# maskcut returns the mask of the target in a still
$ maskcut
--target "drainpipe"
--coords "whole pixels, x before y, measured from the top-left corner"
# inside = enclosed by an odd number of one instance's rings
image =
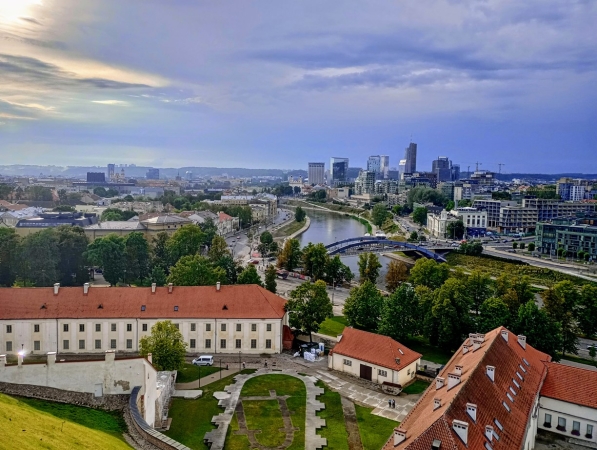
[[[217,354],[217,319],[215,319],[215,323],[214,330],[215,328],[214,347],[214,354]]]
[[[136,322],[136,342],[135,344],[137,352],[139,352],[139,345],[138,332],[138,328],[139,320],[137,317]]]
[[[58,355],[59,339],[58,332],[59,328],[58,323],[58,318],[56,318],[56,352]]]

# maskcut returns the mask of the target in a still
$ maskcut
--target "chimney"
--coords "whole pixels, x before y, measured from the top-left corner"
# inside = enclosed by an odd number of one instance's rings
[[[462,371],[463,367],[462,365],[456,365],[455,368],[454,373],[456,373],[458,375],[462,375]]]
[[[54,283],[53,287],[54,293],[54,295],[58,295],[59,290],[60,286],[60,283]]]
[[[493,383],[495,380],[495,366],[488,366],[490,365],[486,366],[486,371],[487,375],[491,380]]]
[[[470,350],[468,345],[463,345],[462,350],[463,350],[463,354],[465,354],[469,352],[469,350]]]
[[[171,294],[173,289],[173,283],[169,283],[168,286],[168,293]]]
[[[219,291],[220,291],[221,283],[218,281],[216,284],[216,290]]]
[[[398,366],[400,365],[400,360],[401,362],[400,358],[395,358],[395,361]]]
[[[147,359],[150,364],[152,364],[152,353],[148,353],[147,355]]]
[[[493,427],[489,425],[488,424],[485,428],[485,435],[489,442],[492,442],[493,436]]]
[[[83,286],[84,290],[84,295],[87,295],[89,290],[90,285],[88,282],[86,284],[85,282]]]
[[[396,446],[406,440],[406,431],[401,429],[395,428],[394,431],[394,446]]]
[[[508,342],[509,335],[508,330],[504,329],[501,330],[501,335],[503,339],[507,342]]]
[[[477,410],[477,406],[476,404],[468,403],[466,405],[466,411],[468,415],[472,418],[473,422],[477,423],[476,422]]]
[[[477,334],[477,339],[481,341],[482,344],[485,340],[485,334]]]
[[[457,374],[453,373],[449,373],[448,376],[448,390],[460,384],[461,378],[461,376]]]
[[[48,352],[47,355],[47,365],[50,365],[55,364],[56,360],[56,352]]]
[[[441,440],[437,439],[434,439],[432,443],[431,449],[434,450],[440,450],[441,446]]]
[[[434,401],[434,410],[439,409],[437,408],[441,407],[441,399],[437,398],[435,398]]]
[[[2,354],[4,355],[0,355],[0,368],[4,368],[6,365],[6,355]]]
[[[518,342],[523,349],[526,349],[526,336],[522,335],[519,335],[517,336]]]
[[[151,286],[151,292],[153,293],[157,292],[156,291],[157,284],[156,283],[152,283]]]
[[[468,427],[470,425],[466,422],[458,420],[453,420],[453,430],[459,437],[463,442],[466,446],[467,445],[468,437]]]
[[[444,386],[445,380],[443,377],[437,377],[436,380],[436,390],[438,390]]]
[[[479,339],[474,339],[473,342],[473,352],[480,348],[480,345],[482,341],[478,340]]]
[[[115,360],[115,350],[107,350],[105,353],[105,362],[114,362]]]

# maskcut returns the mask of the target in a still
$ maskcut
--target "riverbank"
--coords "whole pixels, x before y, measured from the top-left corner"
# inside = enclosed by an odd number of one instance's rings
[[[304,221],[300,222],[293,221],[293,222],[285,225],[279,229],[273,234],[274,240],[278,240],[293,239],[308,230],[311,222],[309,217],[307,215]]]
[[[357,220],[363,224],[366,228],[368,233],[373,234],[378,230],[377,226],[367,219],[362,217],[358,214],[346,211],[332,209],[322,206],[311,203],[301,200],[291,200],[292,203],[287,203],[287,206],[291,207],[295,207],[300,206],[304,210],[316,210],[323,211],[331,213],[340,214],[345,216],[349,216]]]

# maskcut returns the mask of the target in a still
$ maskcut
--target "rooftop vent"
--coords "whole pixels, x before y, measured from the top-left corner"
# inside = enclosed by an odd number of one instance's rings
[[[467,445],[468,437],[468,428],[469,424],[466,422],[458,420],[453,420],[453,430],[463,442],[466,446]]]
[[[443,377],[437,377],[436,380],[436,390],[438,390],[444,386],[445,380]]]
[[[477,406],[476,404],[468,403],[466,405],[466,411],[468,415],[472,418],[472,420],[476,423],[477,410]]]
[[[455,368],[454,373],[459,374],[457,375],[462,375],[463,366],[461,365],[456,365]]]
[[[441,407],[441,399],[437,398],[435,398],[434,401],[434,410],[439,409],[437,408]]]
[[[398,429],[394,429],[394,446],[398,445],[402,442],[406,440],[406,431],[404,430]]]
[[[226,304],[224,304],[222,308],[222,310],[228,310],[228,308]]]
[[[522,335],[518,335],[518,342],[520,346],[524,349],[526,349],[526,336]]]
[[[168,293],[171,294],[173,290],[173,285],[174,284],[170,283],[168,285]]]
[[[503,339],[507,342],[508,342],[509,334],[507,330],[503,329],[502,331],[501,329],[501,335]]]
[[[83,287],[84,291],[84,295],[87,295],[89,290],[90,284],[88,283],[84,283]]]
[[[221,285],[222,284],[218,281],[216,284],[216,290],[219,291],[220,291]]]
[[[156,283],[152,283],[151,288],[151,292],[153,293],[157,292],[156,291],[157,284]]]
[[[58,295],[59,289],[60,287],[60,283],[55,283],[53,287],[54,295]]]
[[[487,375],[491,380],[493,383],[495,380],[495,367],[493,366],[488,366],[490,365],[486,366],[486,371]]]
[[[400,365],[400,360],[401,362],[400,358],[395,358],[395,361],[397,365]]]
[[[440,450],[441,446],[441,440],[437,439],[434,439],[434,441],[432,443],[431,449],[434,450]]]
[[[483,341],[479,339],[474,339],[473,342],[473,352],[479,349]]]
[[[460,384],[461,378],[460,374],[450,373],[448,375],[448,390]]]
[[[47,307],[45,303],[39,308],[42,309],[47,309]]]
[[[463,354],[464,354],[468,353],[470,349],[468,345],[463,345],[462,350],[463,350]]]

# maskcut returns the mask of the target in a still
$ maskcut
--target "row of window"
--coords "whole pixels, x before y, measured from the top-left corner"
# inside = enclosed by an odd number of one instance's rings
[[[126,332],[132,332],[134,324],[130,323],[126,325]],[[117,331],[117,324],[115,323],[110,324],[112,333]],[[40,324],[34,324],[34,332],[36,333],[40,332]],[[205,325],[205,331],[210,332],[212,328],[210,322]],[[63,324],[63,332],[69,332],[69,324]],[[85,324],[79,324],[79,332],[85,332]],[[95,332],[101,332],[101,324],[95,324]],[[242,324],[236,324],[236,332],[242,332]],[[251,332],[257,332],[257,324],[251,324]],[[12,325],[6,325],[6,333],[12,333]],[[144,323],[142,326],[142,331],[147,332],[148,330],[148,324]],[[227,324],[223,323],[221,325],[221,331],[225,332],[227,329]],[[271,332],[272,330],[272,324],[266,324],[266,331]],[[196,331],[196,323],[191,323],[191,331]],[[178,328],[179,324],[174,325]]]
[[[220,339],[220,349],[227,349],[227,339]],[[235,349],[242,349],[242,339],[235,339]],[[250,339],[250,349],[257,349],[257,339]],[[272,349],[272,339],[265,339],[265,349]],[[196,339],[190,339],[189,344],[189,349],[196,349],[196,343],[197,345]],[[211,349],[212,343],[212,339],[205,339],[205,349]]]
[[[558,417],[558,424],[556,427],[557,430],[562,431],[566,431],[567,422],[566,418],[562,417]],[[580,421],[573,421],[571,434],[576,436],[580,436]],[[593,434],[593,425],[587,423],[586,428],[585,437],[592,440]],[[546,428],[551,428],[552,418],[551,414],[546,413],[543,426]]]

